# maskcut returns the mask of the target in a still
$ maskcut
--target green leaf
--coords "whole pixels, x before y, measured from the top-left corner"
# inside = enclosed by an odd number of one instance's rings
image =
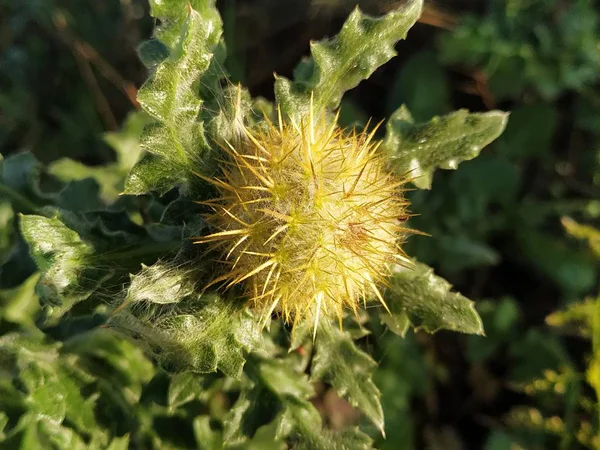
[[[249,439],[253,438],[259,428],[273,422],[276,430],[275,440],[279,440],[293,434],[306,437],[312,434],[318,434],[321,429],[321,419],[318,412],[307,399],[314,394],[313,388],[306,376],[295,371],[283,360],[272,359],[252,358],[247,366],[248,379],[244,378],[244,387],[238,399],[231,409],[224,423],[224,437],[226,446],[234,446],[243,444]]]
[[[396,55],[394,45],[400,40],[405,38],[408,31],[421,15],[423,0],[409,0],[399,8],[382,17],[374,18],[362,13],[357,7],[352,13],[337,36],[331,39],[311,44],[312,57],[302,62],[296,69],[294,75],[294,82],[282,77],[277,78],[275,84],[276,99],[283,113],[295,120],[307,115],[310,103],[310,97],[312,92],[314,110],[320,112],[325,109],[337,109],[344,92],[355,87],[363,80],[369,77],[379,67]]]
[[[9,419],[8,417],[4,412],[0,412],[0,442],[5,437],[4,432],[3,434],[5,428],[8,423]]]
[[[568,367],[572,362],[571,358],[559,336],[545,332],[539,329],[530,329],[521,334],[518,339],[514,339],[510,344],[508,353],[515,363],[511,366],[510,373],[507,378],[512,381],[518,383],[530,383],[532,379],[538,378],[546,369],[558,371],[562,367]]]
[[[180,406],[193,400],[197,397],[198,391],[202,388],[198,375],[190,372],[181,373],[172,375],[170,381],[167,401],[170,408],[174,410]]]
[[[37,290],[41,299],[57,307],[63,312],[79,301],[86,300],[104,280],[111,275],[110,270],[103,268],[95,268],[90,260],[94,252],[93,246],[82,240],[79,234],[67,227],[60,219],[34,215],[21,216],[21,230],[30,248],[30,252],[42,274]]]
[[[161,21],[160,25],[156,27],[154,34],[160,41],[172,50],[181,44],[182,36],[180,32],[182,27],[187,19],[191,10],[197,11],[202,16],[215,22],[207,23],[208,27],[212,25],[217,28],[214,32],[220,32],[221,22],[215,7],[215,0],[194,0],[184,3],[178,0],[150,0],[151,15]]]
[[[156,224],[145,227],[139,226],[132,222],[127,212],[122,210],[114,212],[104,210],[87,213],[75,213],[62,210],[44,209],[50,217],[32,215],[22,216],[21,225],[22,233],[30,248],[30,252],[43,275],[37,289],[41,300],[49,304],[53,308],[46,308],[47,318],[57,319],[77,303],[88,298],[103,285],[103,295],[120,295],[122,289],[117,285],[108,282],[139,268],[141,263],[152,263],[177,249],[181,246],[182,227]]]
[[[96,328],[91,331],[78,334],[64,342],[64,351],[76,355],[79,359],[80,366],[90,373],[105,380],[109,383],[112,390],[122,390],[130,402],[134,404],[138,402],[142,393],[143,386],[151,379],[155,371],[153,365],[146,355],[134,344],[122,338],[120,334],[105,328]]]
[[[75,450],[85,450],[89,448],[80,436],[79,436],[70,429],[59,424],[46,417],[38,416],[34,413],[29,413],[22,417],[19,424],[21,432],[13,438],[6,442],[9,448],[24,450],[31,450],[43,448],[54,449],[58,449],[67,448]]]
[[[87,176],[78,177],[79,172],[86,170],[85,166],[78,163],[71,164],[67,163],[67,167],[63,167],[64,160],[56,164],[62,170],[58,171],[58,179],[47,176],[47,172],[33,155],[28,152],[13,155],[2,162],[0,176],[0,199],[5,199],[9,201],[16,212],[39,214],[44,214],[44,207],[54,205],[74,211],[88,211],[100,208],[98,183],[92,179],[83,179]],[[75,175],[71,174],[65,177],[61,177],[62,171],[73,170]]]
[[[412,325],[431,333],[444,329],[472,334],[484,334],[482,322],[474,307],[474,303],[458,293],[451,292],[451,285],[444,279],[435,275],[431,268],[423,264],[415,262],[408,267],[395,266],[390,282],[390,287],[387,293],[387,303],[393,316],[401,315],[407,315]]]
[[[137,49],[138,56],[143,64],[150,69],[158,65],[169,57],[169,48],[157,39],[149,39],[149,40],[142,42]]]
[[[152,14],[164,21],[166,25],[157,30],[157,37],[171,48],[169,57],[156,67],[150,77],[138,92],[138,101],[143,108],[156,122],[145,127],[141,140],[141,147],[158,158],[144,159],[134,167],[125,185],[125,193],[137,195],[146,187],[163,194],[176,185],[185,186],[193,176],[192,170],[202,171],[202,165],[206,163],[210,152],[204,134],[204,126],[200,116],[203,102],[198,93],[198,84],[210,65],[214,50],[221,37],[221,20],[213,2],[195,2],[189,6],[179,3],[153,1]]]
[[[32,154],[28,152],[21,152],[4,159],[0,156],[0,199],[6,199],[11,202],[15,212],[34,213],[43,206],[52,203],[52,195],[42,192],[39,183],[39,177],[42,170],[42,166]]]
[[[171,166],[165,163],[163,159],[147,152],[136,165],[130,171],[125,181],[124,193],[130,195],[142,195],[152,191],[163,194],[174,188],[181,180],[179,171],[175,166]]]
[[[111,203],[116,200],[123,189],[125,177],[141,157],[140,137],[144,126],[149,123],[149,118],[144,112],[136,111],[129,114],[121,130],[117,132],[112,132],[104,134],[104,140],[115,150],[117,158],[116,162],[100,166],[89,166],[68,158],[63,158],[53,162],[48,167],[48,172],[61,180],[66,182],[91,178],[97,182],[101,189],[101,198],[107,203]],[[66,209],[73,209],[66,205]]]
[[[90,381],[89,377],[84,377],[74,369],[68,360],[59,358],[59,347],[55,345],[45,345],[39,338],[32,335],[19,335],[14,333],[5,335],[0,338],[0,356],[13,361],[14,366],[11,371],[22,391],[24,396],[24,402],[27,406],[29,411],[39,417],[43,417],[55,424],[60,424],[66,419],[80,432],[90,435],[96,426],[94,409],[95,397],[84,398],[82,391]]]
[[[426,123],[415,124],[410,113],[403,105],[391,116],[386,126],[387,132],[382,148],[391,161],[392,166],[399,174],[410,176],[417,187],[423,189],[430,189],[434,170],[439,168],[455,170],[460,162],[475,158],[483,148],[497,138],[506,126],[508,116],[505,112],[495,111],[484,113],[470,113],[466,110],[460,110],[441,117],[435,117]]]
[[[142,265],[142,270],[135,275],[131,276],[131,281],[125,301],[126,302],[148,302],[156,304],[178,303],[181,299],[193,294],[194,290],[194,284],[190,279],[189,274],[182,270],[175,270],[167,264],[159,263],[149,266]]]
[[[11,204],[6,201],[0,201],[0,254],[3,259],[6,255],[10,251],[14,240],[14,231],[13,227],[15,216]]]
[[[35,292],[35,288],[40,278],[40,273],[35,273],[28,278],[24,283],[14,289],[0,290],[0,318],[7,321],[24,326],[34,326],[34,315],[39,309],[39,303],[38,298]]]
[[[129,445],[129,437],[127,434],[126,436],[115,438],[111,441],[110,445],[107,448],[107,450],[127,450],[130,448]]]
[[[104,141],[112,147],[116,154],[117,159],[116,166],[122,174],[126,174],[135,164],[140,159],[142,152],[140,145],[140,138],[144,128],[150,121],[149,116],[141,111],[134,111],[128,115],[121,129],[116,132],[108,132],[104,134]]]
[[[410,318],[408,316],[406,312],[399,308],[395,308],[397,309],[392,309],[392,314],[384,313],[380,315],[381,321],[383,323],[394,333],[404,338],[411,324]]]
[[[197,416],[193,422],[194,433],[199,450],[220,450],[224,448],[222,437],[218,431],[212,429],[210,425],[211,418],[208,416]]]
[[[240,378],[245,361],[244,352],[256,349],[260,339],[260,332],[252,315],[240,304],[223,299],[215,295],[191,296],[187,298],[181,298],[169,305],[154,304],[145,300],[146,295],[139,296],[135,291],[137,284],[130,287],[127,297],[140,299],[139,301],[126,303],[109,319],[109,325],[135,339],[151,353],[166,370],[174,372],[194,371],[200,373],[214,372],[218,369],[234,378]],[[151,287],[143,286],[146,292]],[[174,272],[183,269],[173,268]]]
[[[313,380],[321,380],[332,385],[341,397],[345,398],[350,404],[363,412],[369,420],[373,422],[382,433],[384,425],[383,412],[380,401],[380,393],[372,379],[372,374],[377,365],[372,358],[357,347],[348,332],[343,332],[336,326],[324,321],[319,327],[319,332],[315,344],[316,351],[311,368],[311,376]]]
[[[62,181],[66,182],[91,178],[96,181],[101,188],[101,196],[107,203],[117,198],[119,191],[118,185],[122,182],[124,175],[115,170],[113,166],[88,166],[77,161],[67,158],[62,158],[55,161],[48,166],[48,171],[53,175]]]
[[[356,427],[350,427],[342,430],[338,432],[334,432],[329,430],[322,430],[320,433],[315,430],[304,439],[298,442],[294,449],[301,450],[322,450],[337,449],[344,450],[348,449],[357,450],[368,450],[373,449],[372,440],[369,436]]]
[[[510,450],[516,447],[517,449],[519,446],[518,439],[514,439],[511,435],[501,431],[492,431],[486,440],[484,450]]]
[[[29,254],[28,247],[19,231],[19,217],[14,215],[12,207],[9,202],[0,201],[0,289],[13,289],[19,286],[36,271],[36,266]]]
[[[93,178],[85,178],[80,180],[75,180],[68,183],[65,186],[57,195],[55,201],[57,207],[74,212],[87,212],[96,211],[102,208],[100,197],[100,188],[98,183]]]

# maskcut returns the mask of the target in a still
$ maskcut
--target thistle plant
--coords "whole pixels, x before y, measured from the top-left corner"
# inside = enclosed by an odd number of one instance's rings
[[[205,203],[216,211],[206,219],[219,231],[197,239],[197,243],[212,243],[215,249],[222,249],[222,260],[226,261],[225,274],[214,281],[227,280],[229,286],[246,282],[245,294],[254,309],[265,311],[265,322],[277,311],[288,322],[298,323],[307,315],[314,316],[314,335],[317,330],[319,316],[336,315],[341,325],[345,308],[351,308],[357,317],[357,303],[374,296],[387,308],[379,287],[392,263],[402,263],[404,258],[400,245],[406,231],[403,225],[407,218],[407,202],[401,196],[406,179],[387,173],[381,157],[377,154],[379,143],[373,144],[374,131],[347,134],[336,125],[336,117],[330,126],[323,115],[317,120],[311,104],[308,116],[297,122],[285,123],[279,114],[277,126],[266,119],[266,130],[255,133],[244,128],[244,136],[237,146],[227,143],[224,149],[230,160],[225,162],[223,179],[204,178],[218,189],[219,198]]]
[[[463,110],[419,124],[402,105],[381,128],[367,123],[363,129],[342,129],[337,122],[342,94],[360,83],[395,55],[394,46],[419,19],[423,0],[409,0],[383,17],[371,17],[355,9],[337,36],[311,45],[311,56],[299,63],[293,80],[275,77],[273,102],[253,98],[242,86],[235,86],[226,78],[222,22],[213,0],[169,1],[150,0],[151,14],[160,21],[153,38],[139,48],[140,59],[147,65],[150,76],[137,95],[142,111],[133,116],[122,133],[109,136],[119,158],[115,164],[66,180],[66,160],[48,170],[64,182],[59,192],[42,193],[37,178],[41,169],[29,154],[4,160],[2,180],[16,194],[9,199],[20,215],[20,230],[39,269],[36,292],[44,306],[38,325],[56,338],[53,365],[81,365],[85,357],[68,358],[81,334],[135,341],[157,365],[155,378],[169,386],[165,417],[184,417],[193,422],[195,443],[182,445],[209,448],[276,448],[372,448],[372,439],[385,433],[379,390],[370,377],[378,364],[362,349],[362,338],[381,322],[403,337],[409,327],[430,332],[445,329],[482,335],[482,325],[472,303],[426,266],[404,254],[402,244],[412,232],[406,189],[430,188],[435,169],[457,169],[459,162],[473,158],[505,128],[507,115],[501,112],[473,113]],[[319,412],[311,402],[316,381],[322,381],[364,415],[364,425],[341,430],[324,428]],[[56,410],[49,432],[78,434],[101,449],[122,437],[109,428],[89,431]],[[141,418],[132,428],[130,446],[176,448]],[[10,433],[13,438],[36,424],[34,417],[49,417],[43,402]],[[13,344],[6,346],[10,361],[37,357]],[[64,199],[85,187],[93,198],[74,205]],[[28,183],[11,178],[9,167],[27,167]],[[141,388],[125,394],[119,405],[140,400]],[[18,394],[35,404],[36,385]],[[79,318],[81,326],[63,328],[67,319]],[[218,413],[213,407],[217,400],[226,405]],[[96,378],[74,377],[75,384]],[[15,364],[16,374],[26,366]],[[135,383],[149,382],[143,375]],[[91,418],[99,413],[90,406]]]

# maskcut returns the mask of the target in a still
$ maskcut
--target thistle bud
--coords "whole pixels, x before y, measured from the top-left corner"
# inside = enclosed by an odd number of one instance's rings
[[[377,151],[379,143],[374,140],[375,130],[362,132],[341,130],[335,120],[329,125],[325,119],[313,120],[312,107],[310,113],[298,123],[272,122],[267,120],[265,128],[256,130],[244,129],[245,137],[239,145],[224,144],[228,159],[224,161],[222,177],[205,179],[215,186],[221,196],[204,203],[214,210],[206,219],[216,229],[212,234],[197,238],[197,243],[207,243],[220,254],[219,261],[225,265],[225,273],[210,284],[223,282],[226,289],[241,284],[253,308],[260,310],[267,321],[273,312],[279,312],[287,322],[294,323],[306,319],[314,323],[315,333],[320,317],[337,317],[340,321],[346,307],[357,312],[357,307],[373,296],[386,306],[380,290],[389,272],[389,264],[403,259],[401,245],[408,231],[405,227],[408,202],[403,196],[402,187],[407,180],[389,173]]]

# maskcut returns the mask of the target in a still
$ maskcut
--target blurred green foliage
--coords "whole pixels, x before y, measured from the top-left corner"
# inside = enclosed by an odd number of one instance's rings
[[[102,141],[102,133],[107,130],[117,130],[135,98],[135,85],[145,78],[142,66],[135,55],[135,47],[141,38],[151,33],[151,23],[147,15],[147,6],[144,1],[106,1],[94,2],[84,7],[77,0],[30,0],[22,2],[2,0],[0,6],[0,83],[2,90],[0,97],[0,147],[12,150],[33,149],[40,160],[47,162],[67,156],[95,164],[112,159],[110,148]]]
[[[595,0],[575,0],[571,1],[555,0],[491,0],[488,5],[487,17],[482,18],[473,16],[466,19],[449,39],[440,40],[443,59],[452,65],[457,63],[481,70],[489,77],[490,90],[497,99],[519,98],[528,93],[532,93],[546,100],[555,100],[566,90],[584,91],[598,81],[600,65],[597,34],[600,25],[597,6]]]
[[[420,24],[421,46],[382,74],[385,94],[376,110],[365,97],[378,94],[376,80],[342,103],[342,122],[363,124],[369,115],[389,115],[405,103],[418,123],[462,107],[485,110],[498,105],[513,112],[504,135],[475,160],[463,163],[458,171],[435,173],[432,191],[412,191],[413,227],[432,235],[409,239],[406,252],[432,267],[476,301],[487,335],[461,338],[444,333],[431,336],[409,331],[404,339],[381,326],[360,340],[379,364],[374,380],[381,393],[387,439],[368,426],[378,448],[508,449],[597,448],[598,409],[594,393],[598,373],[581,368],[594,367],[596,346],[591,346],[600,266],[592,249],[567,237],[559,222],[565,214],[597,228],[600,214],[600,98],[599,5],[591,0],[487,0],[480,11],[465,9],[441,29]],[[144,115],[132,114],[119,134],[101,135],[117,131],[134,105],[130,90],[146,78],[134,49],[153,27],[144,1],[104,1],[83,7],[76,0],[19,2],[0,0],[0,146],[5,157],[0,172],[0,254],[3,263],[0,278],[0,442],[7,438],[9,448],[160,448],[222,448],[223,431],[217,425],[235,404],[243,414],[243,400],[254,382],[282,408],[289,408],[275,386],[264,385],[264,367],[240,390],[215,377],[165,376],[132,344],[95,328],[106,320],[107,307],[134,269],[126,253],[139,247],[148,248],[147,264],[154,262],[184,231],[179,225],[143,226],[139,225],[181,216],[180,205],[152,201],[119,199],[110,213],[94,214],[95,205],[114,202],[123,188],[122,177],[132,168]],[[90,319],[64,323],[60,307],[41,312],[34,288],[39,278],[20,232],[20,213],[44,212],[44,207],[67,205],[77,214],[66,219],[92,242],[119,241],[122,249],[119,265],[87,264],[86,280],[110,279],[93,303],[99,307]],[[220,1],[227,39],[237,57],[225,63],[238,79],[260,78],[246,48],[235,48],[250,29],[247,1]],[[345,3],[306,2],[332,22],[348,13]],[[265,425],[244,448],[282,448]],[[330,424],[344,407],[321,396],[319,410]],[[266,33],[264,39],[295,45],[292,39]],[[254,2],[254,18],[270,7],[267,2]],[[28,149],[49,166],[46,170],[28,153],[6,156]],[[286,54],[270,54],[266,58],[285,65]],[[50,281],[48,289],[65,289],[64,280]],[[79,290],[70,294],[74,305],[87,294]],[[43,321],[50,325],[44,337],[37,329]],[[301,353],[291,355],[295,365],[303,366]],[[301,379],[293,387],[302,393],[307,389]]]

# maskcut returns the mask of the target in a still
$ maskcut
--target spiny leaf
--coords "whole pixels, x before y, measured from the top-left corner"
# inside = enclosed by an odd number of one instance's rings
[[[44,209],[49,217],[34,215],[21,216],[21,231],[29,246],[31,254],[42,274],[37,290],[41,300],[48,305],[45,309],[46,319],[56,320],[77,303],[87,299],[101,287],[113,289],[114,294],[119,287],[106,283],[116,274],[125,275],[126,271],[137,269],[141,262],[152,262],[179,247],[181,228],[164,226],[143,227],[133,224],[125,211],[114,212],[102,211],[80,214],[59,210]]]
[[[188,2],[182,2],[179,0],[150,0],[151,15],[161,21],[161,24],[155,28],[155,35],[160,41],[171,49],[176,49],[181,43],[182,36],[180,32],[181,28],[187,19],[190,10],[196,11],[204,17],[208,18],[212,21],[206,24],[208,26],[216,26],[220,30],[221,22],[215,7],[215,0],[192,0]]]
[[[130,195],[142,195],[154,190],[159,193],[166,193],[179,183],[181,180],[179,171],[173,166],[167,165],[163,159],[150,153],[146,153],[142,157],[129,173],[126,179],[124,193]]]
[[[315,380],[321,380],[332,385],[341,397],[345,398],[353,406],[360,410],[383,432],[384,421],[380,398],[380,393],[376,386],[371,379],[373,371],[377,365],[370,356],[358,348],[348,333],[340,330],[337,326],[323,321],[323,325],[319,327],[319,334],[315,344],[316,352],[312,362],[311,377]]]
[[[166,264],[159,262],[151,266],[146,266],[142,264],[142,270],[132,277],[125,302],[140,302],[144,301],[156,304],[178,303],[181,299],[193,294],[194,288],[194,284],[189,278],[185,271],[174,270]]]
[[[140,344],[148,349],[165,369],[174,372],[194,371],[200,373],[214,372],[219,369],[226,374],[235,378],[240,378],[245,361],[244,352],[256,349],[261,336],[254,318],[241,305],[232,303],[213,295],[179,297],[172,304],[163,306],[150,303],[144,294],[140,296],[132,290],[139,288],[139,283],[131,286],[127,295],[129,301],[114,314],[109,321],[109,325],[138,340]],[[185,269],[173,268],[174,271]],[[184,295],[182,290],[179,295]]]
[[[394,46],[396,42],[406,37],[408,31],[420,17],[423,0],[408,0],[399,8],[382,17],[374,18],[364,14],[357,8],[352,13],[337,36],[331,39],[311,44],[312,57],[302,62],[295,70],[294,82],[282,77],[276,78],[275,89],[277,101],[283,113],[295,119],[308,113],[311,92],[316,112],[326,108],[335,109],[339,104],[344,92],[357,86],[362,80],[367,78],[379,67],[395,56]]]
[[[91,265],[90,259],[94,252],[93,247],[56,217],[52,218],[35,215],[21,216],[21,232],[29,245],[31,254],[42,273],[37,292],[41,299],[59,308],[63,312],[74,304],[87,298],[112,273],[105,268],[96,268]]]
[[[152,14],[166,22],[157,31],[157,37],[170,48],[170,55],[155,68],[151,76],[138,92],[138,100],[143,109],[157,121],[146,127],[142,136],[141,147],[159,158],[152,160],[144,159],[134,166],[126,182],[125,193],[139,195],[146,186],[163,194],[176,185],[186,185],[194,170],[200,170],[208,157],[209,148],[205,140],[203,123],[199,117],[203,102],[198,93],[198,84],[210,65],[214,50],[221,36],[221,20],[213,2],[194,2],[188,7],[181,3],[152,1]],[[149,161],[155,163],[149,168]]]
[[[391,285],[387,293],[388,304],[394,317],[398,317],[402,324],[405,314],[415,328],[420,328],[431,333],[443,329],[472,334],[484,334],[482,322],[471,301],[460,294],[451,292],[451,285],[444,279],[435,275],[432,269],[426,265],[416,262],[408,267],[396,265],[390,281]],[[393,327],[391,331],[396,331]]]
[[[466,110],[460,110],[441,117],[435,117],[426,123],[415,124],[407,108],[402,105],[390,118],[386,126],[387,133],[381,148],[390,159],[393,169],[402,174],[407,174],[413,178],[413,183],[420,189],[430,189],[434,171],[439,168],[455,170],[460,162],[472,159],[478,155],[481,149],[497,138],[506,126],[508,114],[498,111],[483,113],[470,113]]]

